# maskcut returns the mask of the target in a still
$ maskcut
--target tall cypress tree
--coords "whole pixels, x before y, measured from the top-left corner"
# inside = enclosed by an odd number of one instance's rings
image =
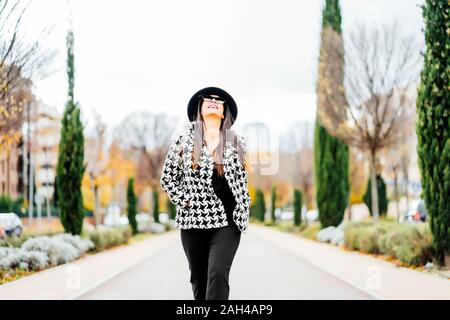
[[[265,218],[265,213],[266,209],[265,205],[264,194],[260,189],[257,189],[256,192],[255,206],[254,211],[256,215],[256,217],[259,221],[264,222]]]
[[[272,186],[271,197],[271,216],[272,222],[275,222],[276,220],[275,210],[276,200],[276,186]]]
[[[302,195],[300,190],[299,189],[295,189],[294,192],[294,225],[297,226],[301,225],[302,215],[301,217],[302,205],[302,201],[301,197]]]
[[[376,177],[376,182],[378,193],[377,191],[378,196],[378,200],[379,216],[387,216],[388,203],[386,185],[381,175],[379,173]],[[366,188],[366,191],[363,197],[363,201],[367,206],[369,210],[371,216],[373,216],[372,207],[372,194],[371,189],[372,187],[371,178],[369,177]]]
[[[153,192],[152,190],[153,198],[153,213],[154,221],[158,223],[160,223],[159,214],[160,214],[159,203],[159,195],[158,191],[154,190]]]
[[[438,263],[443,264],[445,255],[450,256],[450,204],[449,200],[450,190],[450,141],[449,137],[450,127],[449,117],[450,111],[450,92],[449,88],[450,80],[450,39],[449,35],[450,25],[449,17],[450,13],[448,0],[427,0],[422,8],[425,25],[425,33],[426,49],[424,57],[424,68],[421,74],[421,83],[418,93],[417,106],[418,120],[416,128],[418,139],[418,145],[417,150],[423,190],[422,195],[429,213],[429,222],[433,237],[433,245]]]
[[[66,232],[74,234],[81,234],[84,216],[83,201],[81,190],[81,183],[84,170],[84,144],[83,127],[80,118],[80,110],[78,105],[74,99],[74,55],[73,48],[74,38],[73,31],[69,30],[67,36],[67,64],[68,86],[68,100],[66,104],[62,120],[62,124],[57,169],[57,189],[60,218]]]
[[[316,190],[316,199],[320,220],[322,227],[335,226],[339,225],[343,219],[345,209],[348,202],[349,185],[348,174],[349,157],[348,146],[336,138],[330,135],[321,123],[317,113],[314,137],[315,178]],[[323,12],[322,29],[321,42],[327,41],[325,29],[330,28],[341,35],[341,18],[339,0],[327,0]],[[321,49],[319,65],[317,92],[318,109],[327,107],[321,104],[326,100],[330,103],[334,101],[341,101],[346,99],[333,99],[338,95],[344,95],[343,90],[337,90],[331,93],[333,97],[327,100],[324,96],[331,94],[321,85],[325,82],[329,82],[335,79],[327,79],[328,73],[327,66],[322,63],[324,59],[323,56],[327,54],[324,49]],[[343,81],[331,87],[343,88]],[[343,62],[339,67],[343,69]]]
[[[127,193],[127,210],[129,223],[132,229],[133,236],[134,235],[138,233],[138,227],[136,218],[137,210],[137,198],[134,191],[134,178],[129,178],[128,180]]]

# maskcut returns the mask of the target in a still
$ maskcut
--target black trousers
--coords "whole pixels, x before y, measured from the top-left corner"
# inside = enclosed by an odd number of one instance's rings
[[[183,247],[189,263],[189,268],[191,273],[190,280],[192,287],[193,295],[195,300],[228,300],[229,296],[229,274],[234,257],[240,242],[241,232],[236,225],[230,225],[224,227],[208,229],[181,229],[181,239]]]

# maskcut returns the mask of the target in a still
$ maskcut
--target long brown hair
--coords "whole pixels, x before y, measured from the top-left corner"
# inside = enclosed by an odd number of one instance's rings
[[[220,141],[217,147],[214,151],[212,155],[218,175],[222,176],[224,175],[223,160],[226,142],[231,141],[232,145],[236,147],[240,161],[244,164],[244,168],[247,168],[248,164],[247,159],[244,159],[244,152],[242,147],[238,140],[235,132],[231,129],[234,119],[231,112],[229,112],[225,101],[224,108],[224,118],[222,118],[219,130]],[[203,101],[203,97],[200,97],[197,109],[194,126],[194,145],[192,157],[193,170],[198,168],[203,145],[205,143],[204,124],[203,116],[201,114],[201,108]]]

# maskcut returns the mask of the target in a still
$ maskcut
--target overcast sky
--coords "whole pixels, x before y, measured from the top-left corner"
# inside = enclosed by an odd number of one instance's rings
[[[165,111],[184,120],[186,116],[186,105],[193,93],[206,86],[218,86],[229,92],[236,100],[239,110],[236,126],[255,121],[265,122],[277,133],[294,121],[313,120],[315,116],[315,84],[320,36],[322,1],[316,0],[239,1],[235,0],[177,0],[155,1],[71,0],[75,38],[75,59],[76,69],[75,94],[89,123],[92,114],[90,109],[95,108],[110,126],[116,125],[132,110]],[[65,39],[67,28],[68,6],[65,0],[34,0],[23,25],[34,30],[54,24],[53,33],[45,40],[44,46],[58,50],[58,55],[50,68],[56,71],[44,80],[36,81],[35,88],[38,98],[62,111],[66,99],[67,85],[65,69]],[[406,30],[421,40],[423,23],[419,6],[424,0],[341,0],[344,33],[351,29],[355,22],[362,20],[375,25],[398,18]]]

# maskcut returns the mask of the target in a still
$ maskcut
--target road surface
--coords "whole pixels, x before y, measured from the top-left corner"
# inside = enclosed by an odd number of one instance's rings
[[[241,236],[241,241],[230,272],[230,300],[238,299],[374,299],[366,293],[316,267],[298,256],[281,247],[257,233],[250,232]],[[165,248],[151,255],[107,281],[77,297],[77,299],[162,299],[166,300],[179,299],[193,299],[191,290],[189,268],[178,233]]]

